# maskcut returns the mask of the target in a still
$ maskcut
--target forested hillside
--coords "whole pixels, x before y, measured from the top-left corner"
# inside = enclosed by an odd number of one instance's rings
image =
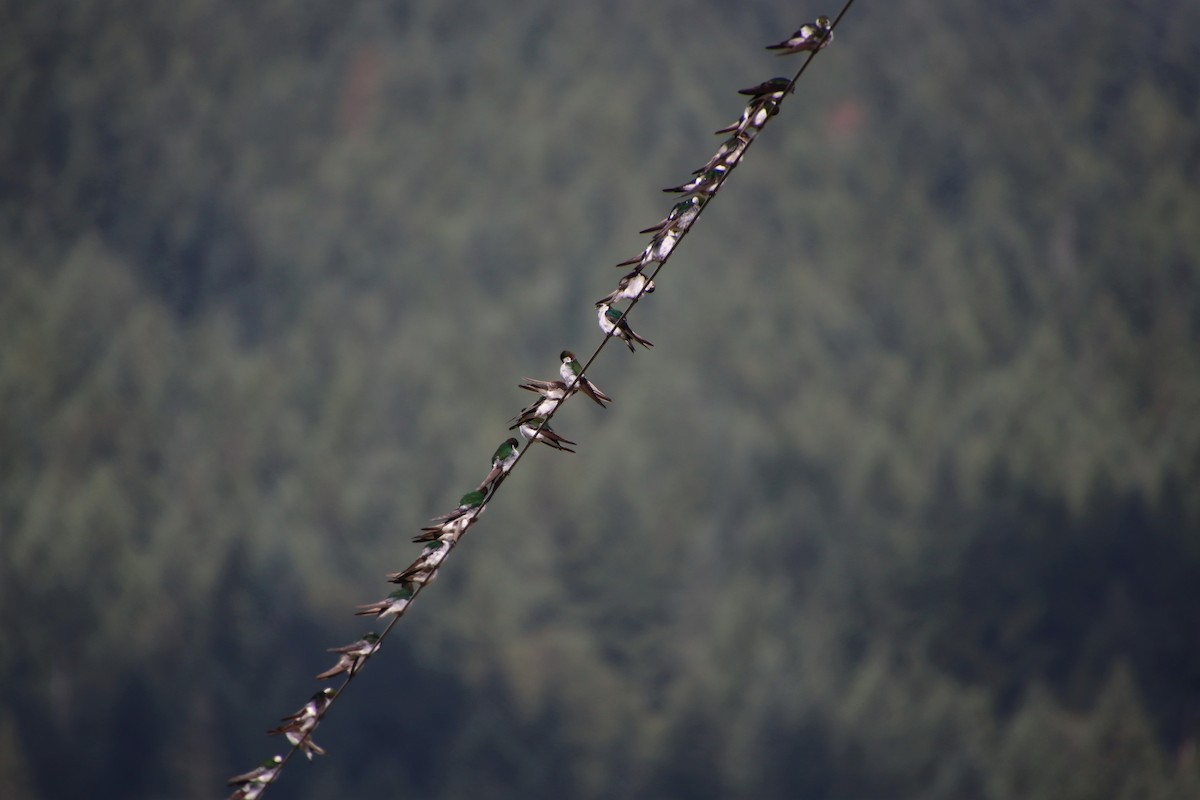
[[[532,451],[443,572],[320,728],[321,762],[292,761],[271,798],[973,798],[1039,800],[1200,797],[1200,4],[1190,0],[956,3],[858,2],[630,318],[653,351],[608,347],[589,374],[615,401],[606,411],[578,399],[553,420],[580,452]],[[280,745],[263,733],[314,691],[313,675],[366,628],[350,611],[390,591],[382,576],[416,556],[410,537],[479,480],[524,397],[520,377],[553,378],[562,348],[588,353],[599,339],[593,306],[673,201],[661,192],[706,160],[743,105],[735,90],[798,67],[761,49],[832,7],[779,2],[440,3],[0,0],[0,796],[8,798],[209,798]]]

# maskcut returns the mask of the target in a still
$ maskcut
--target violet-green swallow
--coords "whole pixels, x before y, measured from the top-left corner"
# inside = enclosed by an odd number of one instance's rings
[[[635,271],[640,271],[653,262],[652,254],[653,252],[653,241],[639,255],[618,263],[614,266],[619,267],[633,266]]]
[[[519,456],[520,452],[518,447],[519,443],[516,438],[510,437],[500,445],[493,455],[491,462],[491,469],[478,489],[490,491],[500,476],[508,472]]]
[[[421,532],[411,540],[418,543],[434,541],[440,539],[449,539],[456,541],[475,520],[469,513],[465,515],[432,525],[421,528]]]
[[[315,693],[308,703],[292,715],[282,718],[284,724],[267,732],[271,735],[285,735],[290,744],[298,746],[307,758],[311,761],[314,755],[325,755],[325,751],[308,737],[316,726],[325,709],[336,694],[336,690],[327,688]]]
[[[781,99],[791,86],[791,79],[784,77],[775,77],[759,84],[753,87],[739,90],[739,94],[751,96],[756,98],[765,96],[777,100]]]
[[[268,731],[268,735],[282,735],[295,732],[305,733],[312,729],[337,692],[332,688],[325,688],[314,694],[307,703],[296,712],[280,719],[284,724]],[[296,741],[292,741],[293,746]]]
[[[339,653],[339,660],[334,666],[316,676],[317,680],[324,680],[335,676],[343,672],[352,675],[356,673],[366,661],[378,648],[380,638],[375,632],[368,632],[360,640],[345,646],[330,649],[326,652]]]
[[[636,342],[648,348],[654,346],[651,342],[635,333],[629,326],[627,322],[620,312],[605,304],[598,307],[598,319],[601,330],[606,334],[610,334],[623,340],[632,352],[636,352],[632,342]]]
[[[825,47],[834,38],[829,17],[821,15],[812,24],[804,24],[787,39],[774,45],[766,46],[767,50],[779,50],[781,56],[808,51],[814,52]]]
[[[326,750],[315,742],[311,737],[311,732],[304,733],[298,732],[288,732],[286,735],[288,740],[292,745],[297,747],[309,761],[312,761],[314,756],[318,755],[322,756],[326,755]]]
[[[572,392],[581,391],[604,409],[606,404],[612,402],[612,398],[608,396],[595,385],[583,372],[583,367],[572,351],[565,350],[560,353],[560,376],[565,385],[572,387]],[[647,291],[653,291],[652,281]],[[640,273],[632,273],[637,275],[641,277]]]
[[[425,566],[418,560],[403,571],[390,573],[386,576],[386,580],[391,583],[398,584],[429,585],[436,579],[436,570]]]
[[[681,232],[674,228],[666,228],[654,236],[649,247],[650,260],[661,263],[667,259],[681,237]]]
[[[719,165],[725,166],[726,171],[736,163],[745,151],[749,140],[739,135],[735,135],[723,142],[716,152],[705,165],[694,170],[692,175],[700,175]]]
[[[304,706],[294,713],[280,720],[285,722],[316,720],[321,716],[337,693],[335,689],[327,687],[315,693]],[[270,733],[274,733],[284,730],[280,728]]]
[[[556,410],[561,403],[561,399],[557,398],[543,397],[542,399],[522,409],[521,411],[512,421],[518,425],[536,417],[544,417]],[[561,397],[566,395],[565,386],[564,384]],[[561,383],[556,380],[556,384]]]
[[[666,260],[681,237],[682,231],[672,226],[659,231],[639,255],[619,263],[615,266],[622,267],[633,265],[633,272],[640,272],[648,265],[656,262],[660,263]]]
[[[266,784],[256,783],[248,783],[240,786],[231,794],[227,800],[257,800],[262,794],[265,789]]]
[[[761,98],[757,98],[747,105],[738,121],[715,131],[716,134],[732,133],[741,134],[750,129],[756,130],[762,127],[769,118],[778,112],[778,103],[772,100]]]
[[[440,565],[449,554],[455,542],[449,542],[442,540],[437,540],[426,545],[421,554],[417,562],[414,562],[414,567],[419,563],[422,569],[434,569]]]
[[[407,568],[400,572],[388,574],[387,580],[392,583],[425,585],[432,582],[435,578],[437,569],[449,554],[453,546],[452,542],[438,539],[429,543],[418,558]]]
[[[546,417],[560,405],[564,398],[578,391],[579,387],[574,385],[568,393],[567,384],[560,380],[552,381],[544,381],[526,377],[518,387],[541,395],[542,399],[523,409],[513,421],[520,425],[536,417]]]
[[[518,384],[518,387],[526,390],[540,394],[545,400],[561,400],[567,396],[567,385],[562,381],[545,381],[529,378],[525,378],[522,383]]]
[[[385,599],[373,603],[358,605],[354,615],[374,615],[381,619],[390,615],[399,615],[404,612],[415,593],[410,585],[405,585],[389,594]]]
[[[705,201],[702,197],[693,195],[684,198],[674,206],[668,216],[655,225],[639,231],[640,234],[653,233],[669,227],[679,230],[687,229],[697,216]]]
[[[435,517],[430,521],[439,522],[457,519],[472,514],[483,507],[488,495],[488,491],[480,488],[463,495],[457,507],[452,511]]]
[[[258,767],[246,773],[235,776],[229,779],[228,784],[234,786],[253,784],[268,784],[274,779],[283,760],[281,756],[275,755],[265,761]]]
[[[723,164],[718,164],[696,177],[692,180],[678,186],[663,189],[664,192],[673,193],[680,193],[697,194],[708,196],[714,192],[722,176],[728,171],[728,167]]]
[[[447,540],[454,544],[461,536],[476,520],[482,513],[482,506],[469,507],[464,510],[460,508],[435,520],[435,524],[421,528],[421,533],[413,538],[413,542],[429,542],[437,540]],[[469,505],[470,501],[461,505]]]
[[[617,289],[595,303],[596,307],[606,304],[612,304],[624,299],[632,299],[640,294],[647,294],[655,292],[655,285],[653,281],[648,279],[641,270],[634,270],[619,280]]]
[[[542,417],[534,417],[519,425],[520,433],[527,439],[533,441],[539,441],[553,448],[568,452],[575,452],[571,446],[576,446],[577,443],[560,436],[552,430]]]

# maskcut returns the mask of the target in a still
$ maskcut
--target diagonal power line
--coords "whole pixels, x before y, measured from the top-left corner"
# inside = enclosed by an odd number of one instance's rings
[[[311,715],[301,717],[304,707],[287,725],[272,732],[286,734],[291,747],[282,755],[275,755],[255,771],[242,776],[230,800],[258,800],[277,779],[288,762],[300,751],[312,758],[312,752],[323,753],[312,741],[313,732],[368,660],[380,647],[421,590],[436,577],[437,570],[452,549],[483,512],[503,483],[524,457],[565,401],[573,395],[580,381],[654,281],[698,217],[703,213],[767,121],[776,114],[784,99],[793,92],[796,84],[816,55],[832,37],[834,31],[855,0],[847,0],[838,14],[825,30],[809,25],[815,32],[805,59],[791,80],[766,100],[752,98],[734,135],[722,145],[702,175],[694,181],[698,188],[682,194],[700,198],[695,213],[686,223],[674,229],[671,216],[664,220],[664,227],[652,238],[635,270],[640,273],[651,260],[656,264],[639,291],[613,321],[613,329],[605,333],[574,379],[566,383],[566,390],[537,425],[525,446],[519,448],[516,457],[488,488],[485,484],[483,499],[476,507],[443,524],[441,535],[428,543],[421,556],[404,572],[394,574],[388,578],[408,590],[399,611],[391,612],[391,618],[361,660],[346,671],[346,677],[331,695],[327,693]],[[662,231],[672,231],[673,241],[661,258],[650,257]],[[704,176],[714,174],[710,181],[704,182]],[[763,119],[754,122],[759,111]]]

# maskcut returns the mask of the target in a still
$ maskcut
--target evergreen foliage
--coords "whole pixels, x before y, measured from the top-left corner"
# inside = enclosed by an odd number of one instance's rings
[[[664,288],[641,304],[634,326],[657,346],[633,357],[616,348],[588,372],[616,400],[606,412],[576,402],[554,425],[581,446],[577,457],[531,456],[436,589],[321,729],[322,769],[289,768],[289,796],[944,798],[1196,797],[1199,792],[1200,604],[1200,208],[1200,5],[1179,0],[992,4],[959,8],[904,0],[860,6],[672,261]],[[552,374],[557,352],[596,341],[592,301],[616,285],[612,265],[640,246],[632,233],[664,215],[663,194],[713,150],[705,135],[738,113],[735,89],[764,79],[775,57],[756,49],[829,8],[684,2],[595,4],[379,3],[0,2],[0,394],[0,797],[210,797],[329,664],[322,649],[362,633],[349,611],[386,593],[383,574],[412,560],[414,530],[473,485],[521,402],[515,376]]]

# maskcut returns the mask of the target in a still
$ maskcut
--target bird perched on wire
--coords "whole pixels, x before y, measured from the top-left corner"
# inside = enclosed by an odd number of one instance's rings
[[[747,129],[760,129],[770,117],[778,112],[778,101],[762,98],[757,98],[747,105],[738,121],[716,131],[716,134],[732,133],[739,137],[744,136]]]
[[[823,15],[818,17],[813,23],[803,25],[787,39],[776,44],[767,46],[767,50],[780,50],[779,55],[788,55],[803,52],[814,52],[824,48],[833,38],[830,19]]]
[[[282,719],[284,724],[267,732],[271,735],[284,735],[293,746],[299,746],[306,757],[311,761],[314,755],[325,755],[325,751],[308,737],[316,726],[325,709],[336,694],[336,689],[326,688],[315,694],[300,710]]]
[[[577,443],[563,437],[552,430],[542,417],[534,417],[519,425],[512,426],[519,429],[521,434],[528,440],[541,442],[549,446],[562,451],[574,453],[574,447]]]
[[[455,520],[464,516],[470,515],[483,507],[489,493],[486,489],[480,488],[463,495],[457,507],[451,511],[433,518],[431,521],[440,522]]]
[[[493,455],[491,463],[491,469],[478,489],[490,491],[500,476],[508,472],[519,456],[520,452],[518,446],[519,442],[516,438],[510,437],[500,445]]]
[[[619,263],[614,266],[621,267],[633,265],[633,271],[639,272],[652,263],[666,261],[681,237],[681,231],[673,227],[668,227],[659,231],[639,255]],[[698,179],[689,183],[696,183]]]
[[[410,585],[405,585],[391,593],[384,599],[373,603],[358,605],[354,615],[374,615],[381,619],[390,615],[400,615],[405,611],[415,593]]]
[[[328,652],[339,653],[338,661],[333,667],[315,676],[319,680],[324,680],[342,673],[352,675],[356,673],[366,661],[378,648],[380,638],[375,632],[368,632],[360,640],[345,646],[328,649]]]
[[[581,391],[604,409],[607,403],[612,402],[612,398],[599,389],[583,372],[583,368],[573,352],[565,350],[560,353],[560,376],[565,386],[570,387],[573,393]],[[652,287],[647,291],[653,291]]]
[[[386,579],[392,583],[424,585],[430,583],[435,579],[437,569],[449,554],[455,542],[439,539],[430,542],[415,561],[403,571],[389,574]]]
[[[451,539],[456,541],[475,520],[469,513],[434,525],[423,527],[417,536],[413,537],[412,541],[418,543],[429,542],[441,539]]]
[[[594,304],[597,306],[614,303],[624,299],[632,299],[641,294],[647,294],[655,292],[655,284],[640,269],[636,269],[619,280],[617,289]]]
[[[248,783],[240,786],[229,796],[228,800],[257,800],[262,794],[267,784],[261,783]]]
[[[563,381],[537,381],[533,379],[526,379],[525,383],[519,384],[519,387],[542,395],[541,399],[524,408],[512,421],[518,424],[523,424],[531,419],[539,417],[545,417],[557,408],[568,394],[567,387]],[[578,388],[574,387],[569,393],[573,394]]]
[[[564,398],[568,395],[567,386],[562,380],[549,381],[545,381],[529,378],[525,378],[522,383],[518,384],[518,387],[539,394],[546,400],[558,401]]]
[[[430,520],[439,524],[423,527],[420,534],[413,539],[414,542],[427,542],[448,536],[457,539],[481,514],[489,493],[490,487],[482,486],[464,495],[455,509]]]
[[[721,178],[729,169],[725,164],[721,163],[710,168],[691,180],[678,186],[663,189],[664,192],[671,193],[697,194],[706,197],[710,196],[714,193]]]
[[[256,784],[263,785],[271,782],[277,774],[283,759],[278,755],[274,755],[259,766],[249,772],[235,776],[229,779],[228,784],[232,786],[244,786]],[[239,793],[235,792],[233,796],[237,797]]]
[[[754,98],[765,98],[778,101],[782,99],[791,86],[791,79],[784,77],[775,77],[749,88],[739,90],[738,94],[750,96]]]
[[[654,233],[669,227],[679,230],[688,228],[699,213],[704,203],[704,198],[697,195],[691,195],[678,202],[664,219],[654,225],[639,231],[640,234]]]
[[[622,314],[606,304],[601,304],[598,308],[598,319],[601,330],[606,334],[610,334],[624,341],[632,352],[636,352],[632,342],[636,342],[647,348],[654,346],[651,342],[635,333],[629,326]]]
[[[744,152],[749,140],[741,134],[737,134],[724,141],[716,152],[705,165],[693,170],[693,175],[700,175],[720,165],[724,167],[726,171],[738,161]]]

